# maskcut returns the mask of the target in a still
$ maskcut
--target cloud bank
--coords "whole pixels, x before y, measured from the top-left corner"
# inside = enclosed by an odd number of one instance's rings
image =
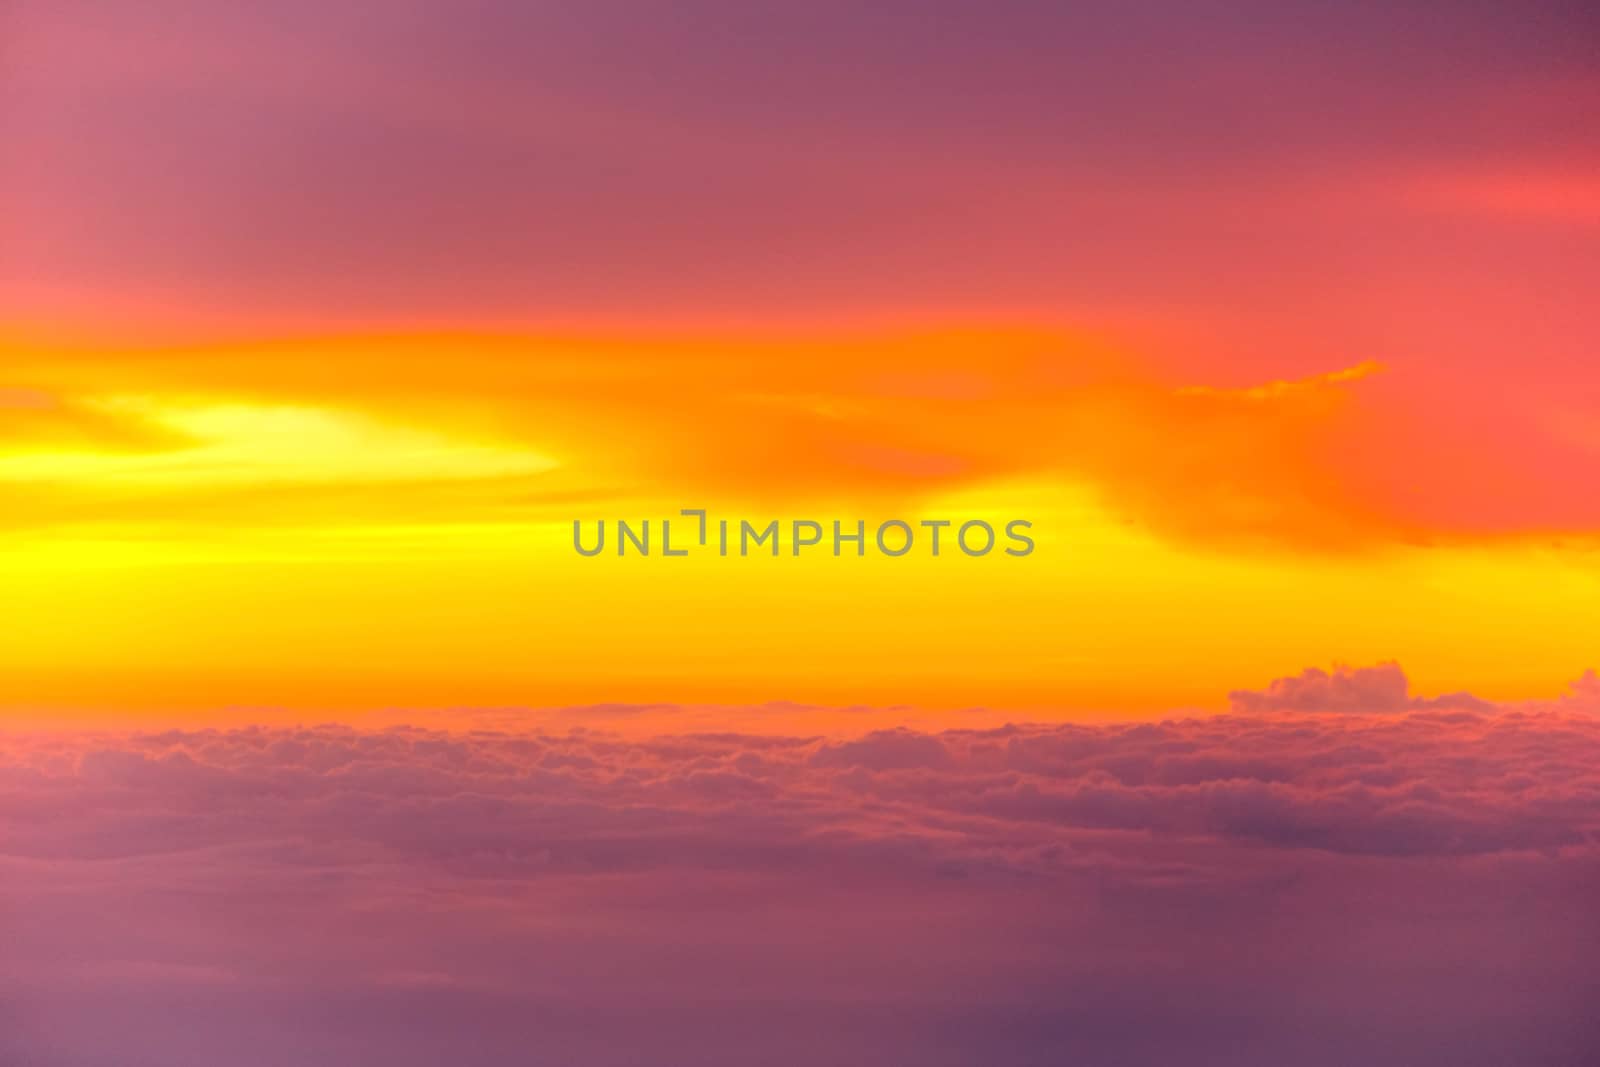
[[[1394,671],[1380,667],[1277,688],[1290,709],[1132,725],[1021,725],[933,734],[893,729],[845,739],[710,734],[629,739],[603,732],[360,730],[342,727],[11,737],[0,744],[0,1012],[0,1061],[57,1065],[556,1062],[565,1064],[1156,1063],[1184,1056],[1238,1064],[1574,1064],[1595,1051],[1582,993],[1600,974],[1586,946],[1600,931],[1591,891],[1600,870],[1600,721],[1573,706],[1486,712],[1398,708]],[[1300,706],[1376,696],[1388,714],[1355,715]]]

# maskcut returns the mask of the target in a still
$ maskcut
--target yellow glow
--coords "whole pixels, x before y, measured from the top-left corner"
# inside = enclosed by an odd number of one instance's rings
[[[1225,707],[1228,691],[1317,664],[1401,659],[1420,692],[1470,689],[1490,699],[1546,695],[1591,664],[1600,623],[1600,570],[1582,545],[1551,546],[1530,538],[1415,544],[1395,537],[1387,516],[1351,507],[1321,463],[1324,428],[1377,368],[1369,363],[1284,386],[1183,390],[1118,367],[1115,358],[1030,336],[956,334],[931,340],[816,348],[833,362],[805,364],[803,344],[775,344],[743,359],[729,344],[456,346],[448,373],[427,344],[323,343],[228,363],[165,354],[18,359],[10,430],[0,423],[0,716],[214,720],[238,705],[330,719],[399,708],[424,721],[461,706],[530,708],[593,703],[916,705],[962,723],[976,704],[1024,717]],[[731,520],[1032,520],[1033,556],[835,556],[824,546],[797,557],[580,558],[571,545],[571,521],[669,519],[688,506]],[[819,731],[870,721],[844,714],[807,720]],[[1037,469],[1018,474],[1007,462],[1028,449]]]
[[[426,430],[387,424],[364,413],[306,406],[229,403],[182,403],[142,397],[115,397],[86,401],[84,407],[113,417],[132,418],[173,435],[174,447],[142,452],[38,449],[0,455],[0,481],[94,483],[135,487],[211,486],[232,484],[325,483],[344,481],[420,481],[435,478],[473,478],[531,474],[556,468],[556,461],[534,452],[462,442]]]

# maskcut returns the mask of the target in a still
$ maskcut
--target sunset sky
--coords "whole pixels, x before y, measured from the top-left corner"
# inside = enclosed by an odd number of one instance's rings
[[[1222,705],[1229,687],[1315,663],[1401,660],[1421,688],[1549,698],[1600,657],[1600,372],[1589,292],[1600,270],[1600,150],[1593,24],[1579,6],[1486,6],[1447,25],[1374,8],[1150,6],[1118,14],[1024,6],[995,21],[967,5],[759,7],[428,5],[145,5],[23,3],[5,7],[0,242],[0,608],[16,625],[0,645],[3,702],[14,714],[213,716],[222,705],[328,713],[618,701],[858,703],[1124,713]],[[737,518],[1027,517],[1040,545],[1030,558],[766,562],[581,559],[569,548],[572,519],[663,517],[696,505]]]
[[[720,1067],[1169,1067],[1573,1067],[1600,1062],[1592,1017],[1600,911],[1600,20],[1592,3],[1125,3],[554,0],[0,0],[0,1064],[4,1067]],[[1031,554],[907,553],[789,552],[790,522],[1030,522]],[[693,538],[682,508],[785,530],[781,555],[648,557],[577,553],[572,525],[673,520],[674,545]]]

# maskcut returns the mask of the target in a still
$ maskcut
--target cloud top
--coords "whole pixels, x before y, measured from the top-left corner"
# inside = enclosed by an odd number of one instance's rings
[[[1273,689],[1290,709],[1126,725],[1021,725],[930,734],[892,729],[852,739],[703,735],[632,737],[587,731],[253,728],[142,734],[12,736],[0,743],[0,805],[11,814],[0,839],[0,1001],[8,1014],[0,1059],[68,1064],[332,1062],[348,1054],[400,1065],[547,1058],[573,1064],[736,1064],[781,1054],[837,1065],[892,1057],[922,1063],[1147,1062],[1196,1053],[1248,1064],[1370,1061],[1559,1063],[1581,1040],[1576,993],[1596,977],[1592,960],[1570,948],[1599,931],[1589,890],[1600,870],[1600,719],[1559,709],[1406,711],[1403,678],[1387,667]],[[1377,699],[1389,713],[1356,716],[1311,705],[1370,706]]]
[[[1480,712],[1492,712],[1496,706],[1469,693],[1461,692],[1430,698],[1411,695],[1406,674],[1398,663],[1390,661],[1367,667],[1335,665],[1331,672],[1316,668],[1307,668],[1297,675],[1275,679],[1263,690],[1235,690],[1229,694],[1234,710],[1242,712],[1286,711],[1291,712],[1390,713],[1410,710],[1457,709]]]

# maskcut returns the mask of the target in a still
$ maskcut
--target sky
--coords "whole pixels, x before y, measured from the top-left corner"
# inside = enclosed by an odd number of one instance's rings
[[[1578,991],[1591,987],[1600,777],[1600,431],[1600,20],[1588,3],[881,3],[0,0],[0,942],[0,1061],[64,1067],[388,1063],[1107,1063],[1574,1065],[1594,1057]],[[715,525],[778,521],[778,553],[717,554]],[[864,550],[791,547],[795,521],[866,529]],[[979,521],[998,532],[993,552],[961,552],[956,531]],[[620,520],[653,532],[652,553],[618,554]],[[893,557],[872,533],[898,519],[916,540]]]
[[[861,703],[1129,714],[1221,706],[1228,687],[1316,664],[1400,660],[1428,688],[1547,699],[1593,663],[1600,470],[1595,321],[1583,297],[1600,264],[1593,17],[1580,5],[1378,6],[1258,5],[1007,6],[996,16],[967,5],[618,5],[34,4],[6,5],[0,272],[0,469],[3,608],[29,624],[0,649],[11,710],[101,721],[128,713],[204,720],[226,704],[348,716],[382,709],[636,701]],[[752,520],[975,517],[1032,521],[1040,548],[1028,559],[793,561],[770,568],[574,558],[568,522],[669,517],[687,506]]]

